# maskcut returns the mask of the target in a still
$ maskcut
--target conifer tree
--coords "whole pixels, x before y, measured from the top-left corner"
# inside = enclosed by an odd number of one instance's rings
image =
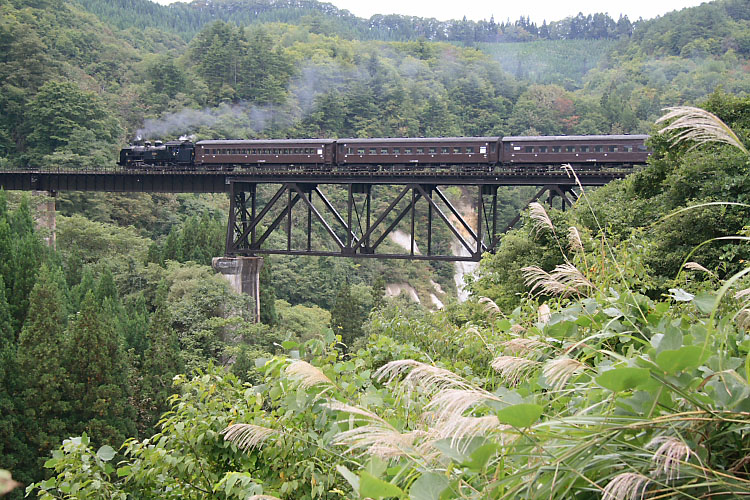
[[[23,404],[16,397],[20,387],[17,363],[17,339],[13,329],[9,306],[6,299],[4,283],[0,275],[0,449],[1,467],[12,470],[21,470],[18,465],[23,463],[24,458],[28,459],[27,452],[23,434],[24,422],[20,413]],[[27,478],[17,472],[16,477],[25,481],[33,478]]]
[[[276,297],[270,263],[270,259],[265,258],[260,271],[259,278],[260,312],[260,319],[261,323],[272,326],[278,323],[278,315],[275,306]]]
[[[171,314],[166,304],[167,288],[163,282],[157,291],[156,304],[156,311],[152,314],[148,331],[148,348],[144,351],[141,374],[140,401],[145,403],[144,412],[139,420],[139,428],[141,424],[145,428],[140,430],[148,430],[156,424],[161,414],[170,409],[166,399],[173,393],[172,378],[183,370],[179,350],[178,336],[172,326]]]
[[[346,282],[339,291],[336,297],[331,313],[331,327],[335,334],[341,335],[343,343],[349,348],[356,339],[362,336],[362,327],[363,319],[360,312],[361,307],[357,300],[352,296],[350,284]]]
[[[23,389],[20,396],[24,409],[26,441],[35,457],[44,457],[66,437],[68,430],[65,420],[67,406],[64,400],[64,388],[67,378],[62,357],[67,306],[61,285],[64,281],[60,270],[43,265],[29,298],[29,308],[27,317],[20,334],[18,344],[17,364]]]
[[[68,355],[66,361],[70,374],[69,394],[71,409],[71,419],[77,433],[85,431],[95,440],[101,443],[118,444],[134,431],[133,419],[134,413],[128,401],[128,369],[124,360],[119,337],[107,315],[112,308],[110,299],[106,298],[103,304],[98,303],[94,291],[89,291],[85,297],[76,318],[69,326],[68,341]]]

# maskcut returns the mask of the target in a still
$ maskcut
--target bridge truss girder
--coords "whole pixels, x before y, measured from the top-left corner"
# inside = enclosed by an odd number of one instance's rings
[[[520,220],[520,215],[503,228],[498,225],[498,185],[474,185],[460,186],[465,190],[475,190],[473,213],[470,219],[459,211],[438,185],[421,183],[389,184],[400,187],[397,194],[390,199],[386,209],[378,214],[373,214],[372,199],[373,187],[383,184],[349,183],[335,184],[346,189],[347,200],[345,209],[340,212],[316,183],[298,182],[283,182],[267,202],[261,204],[258,194],[258,183],[232,181],[230,185],[230,209],[226,242],[226,256],[266,254],[333,256],[448,261],[479,261],[483,253],[495,251],[502,235]],[[402,253],[378,253],[382,243],[405,220],[409,221],[409,247]],[[561,199],[563,209],[575,201],[575,193],[570,185],[551,184],[543,186],[529,202],[538,200],[546,193],[550,201],[557,196]],[[435,249],[434,235],[436,226],[441,224],[447,228],[461,249],[461,255],[441,253]],[[313,223],[320,224],[329,238],[328,243],[334,250],[313,248]],[[293,237],[294,220],[302,222],[305,240],[301,246]],[[271,234],[285,232],[285,244],[269,245]],[[418,233],[424,244],[427,253],[420,253],[417,243]],[[418,211],[420,207],[424,228],[417,228]],[[303,210],[303,219],[292,217]]]

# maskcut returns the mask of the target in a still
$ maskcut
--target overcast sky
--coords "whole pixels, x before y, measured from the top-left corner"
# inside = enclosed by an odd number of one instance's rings
[[[605,12],[616,19],[623,13],[633,21],[641,17],[648,19],[684,7],[700,5],[704,1],[698,0],[577,0],[570,1],[552,0],[526,0],[522,1],[512,0],[463,0],[459,1],[439,0],[327,0],[338,7],[346,9],[358,16],[368,18],[374,14],[388,14],[393,13],[426,17],[434,17],[440,20],[461,19],[464,15],[469,19],[475,20],[488,19],[494,14],[495,21],[516,20],[521,16],[527,16],[541,24],[542,20],[552,21],[575,15],[579,12],[586,14]]]

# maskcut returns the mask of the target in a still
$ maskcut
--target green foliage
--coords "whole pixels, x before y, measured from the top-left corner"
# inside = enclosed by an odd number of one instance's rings
[[[115,143],[120,133],[117,123],[94,93],[81,91],[75,84],[67,82],[56,82],[50,81],[41,86],[39,91],[29,105],[27,116],[27,125],[29,129],[28,142],[33,145],[29,150],[40,157],[46,155],[49,160],[56,158],[54,153],[69,152],[80,157],[81,161],[96,157],[91,146],[99,143],[110,144]],[[99,166],[104,166],[111,157],[98,158]]]

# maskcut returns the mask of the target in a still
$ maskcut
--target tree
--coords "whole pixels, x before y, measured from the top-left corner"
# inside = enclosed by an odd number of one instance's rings
[[[144,351],[141,366],[141,372],[138,403],[142,411],[138,423],[140,430],[148,432],[153,429],[161,414],[169,409],[168,397],[174,393],[172,380],[183,368],[180,358],[178,337],[171,324],[172,319],[166,304],[166,298],[168,291],[166,283],[162,283],[157,291],[156,310],[151,316],[147,334],[148,342],[148,348]]]
[[[4,283],[0,275],[0,455],[3,459],[2,466],[14,470],[20,470],[18,466],[29,459],[24,433],[25,423],[22,417],[22,402],[17,398],[18,392],[21,388],[20,374],[17,363],[17,342],[16,335],[12,327],[12,320],[8,303],[6,299]],[[16,477],[25,481],[33,478],[27,477],[22,472]]]
[[[128,400],[128,368],[124,362],[120,344],[119,336],[106,316],[111,299],[105,298],[103,304],[99,304],[93,291],[89,291],[82,302],[81,309],[69,327],[67,355],[65,361],[69,371],[70,381],[68,386],[71,411],[71,422],[78,433],[86,431],[96,442],[118,444],[134,432],[133,411]]]
[[[342,341],[344,345],[350,348],[355,340],[362,336],[362,325],[364,321],[361,312],[361,307],[357,300],[353,297],[350,284],[347,281],[339,290],[333,307],[331,311],[331,327],[336,335],[341,335]]]
[[[30,102],[27,113],[28,143],[32,145],[29,149],[38,158],[42,155],[49,155],[56,152],[66,152],[90,157],[95,151],[106,152],[116,143],[121,131],[116,118],[109,112],[95,93],[82,91],[75,83],[50,81],[42,86],[37,94]]]
[[[19,336],[17,360],[23,389],[19,396],[25,408],[24,416],[26,420],[25,439],[35,457],[43,457],[65,437],[68,430],[65,419],[68,406],[64,391],[68,378],[61,352],[65,344],[64,332],[65,328],[67,303],[63,289],[64,279],[60,270],[43,265],[30,295],[28,315]],[[28,470],[36,469],[35,464],[27,464]]]

